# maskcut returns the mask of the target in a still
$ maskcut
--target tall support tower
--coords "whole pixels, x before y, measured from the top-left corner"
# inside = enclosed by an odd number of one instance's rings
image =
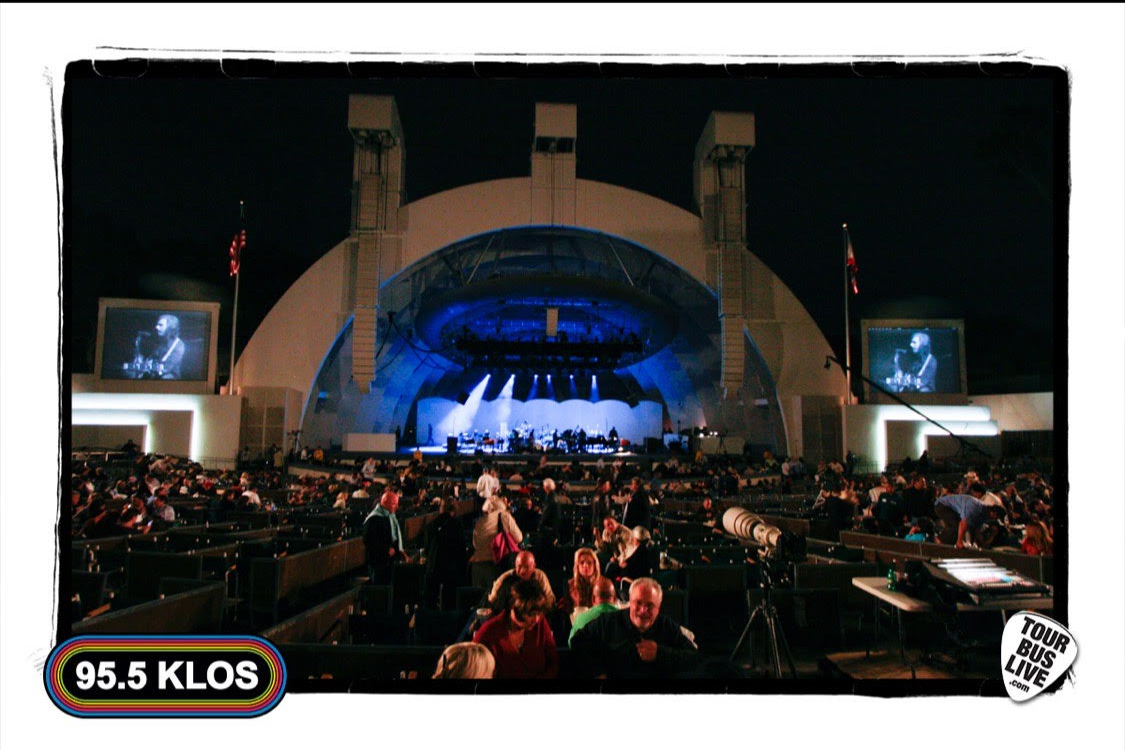
[[[755,122],[753,113],[712,112],[695,149],[694,178],[695,199],[703,220],[708,283],[718,290],[721,327],[721,388],[725,399],[735,399],[743,384],[745,364],[745,277],[748,199],[745,182],[745,160],[755,144]]]
[[[577,106],[571,104],[537,103],[535,107],[535,120],[531,159],[531,224],[546,225],[574,225],[576,216],[576,168]]]
[[[351,95],[349,99],[348,127],[354,141],[351,238],[354,250],[354,308],[352,378],[362,393],[368,393],[375,373],[375,358],[380,310],[379,288],[401,265],[402,234],[398,225],[398,210],[404,202],[404,168],[405,152],[402,128],[394,98],[385,96]]]

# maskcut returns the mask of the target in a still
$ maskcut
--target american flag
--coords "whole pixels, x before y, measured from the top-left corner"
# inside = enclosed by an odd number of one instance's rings
[[[230,270],[230,276],[235,276],[239,273],[240,265],[241,253],[246,244],[246,231],[242,230],[234,234],[229,248]]]
[[[852,244],[849,235],[847,243],[846,267],[848,278],[853,294],[858,295],[857,275],[858,267]]]

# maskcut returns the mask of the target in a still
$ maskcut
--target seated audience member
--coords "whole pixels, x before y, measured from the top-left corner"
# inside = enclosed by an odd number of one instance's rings
[[[618,527],[613,558],[609,560],[604,569],[606,576],[614,581],[623,595],[629,583],[638,578],[652,574],[651,558],[645,542],[637,536],[637,531],[647,536],[647,531],[640,527],[631,531],[623,527]]]
[[[523,534],[508,510],[505,500],[500,496],[490,496],[485,500],[481,509],[481,515],[474,525],[472,537],[473,543],[473,551],[470,561],[472,586],[483,588],[491,586],[500,572],[500,566],[493,558],[492,544],[500,529],[505,530],[517,544],[523,541]]]
[[[711,497],[705,496],[700,507],[696,512],[694,520],[699,523],[706,524],[715,524],[718,515],[713,507],[713,502]]]
[[[1023,552],[1029,555],[1043,556],[1052,554],[1053,548],[1053,541],[1047,529],[1040,521],[1029,521],[1025,526],[1023,538],[1020,545]]]
[[[613,581],[600,575],[593,585],[593,597],[594,605],[585,611],[576,614],[567,643],[572,644],[576,633],[602,614],[615,612],[619,609],[616,605],[617,596]]]
[[[491,651],[485,646],[479,643],[462,642],[454,644],[446,648],[439,659],[437,667],[433,675],[433,679],[492,679],[496,664]]]
[[[494,612],[509,607],[512,588],[521,581],[533,579],[537,581],[542,588],[554,603],[554,596],[547,574],[537,567],[535,555],[529,550],[522,550],[516,555],[513,569],[501,574],[494,582],[488,597],[488,601]]]
[[[652,578],[641,578],[632,584],[628,609],[603,613],[583,627],[574,635],[572,646],[580,673],[589,676],[603,676],[611,679],[632,678],[665,678],[678,676],[695,669],[698,663],[698,652],[679,626],[660,614],[663,594],[660,584]]]
[[[928,517],[924,517],[919,519],[912,525],[908,534],[904,537],[904,541],[913,542],[927,542],[932,541],[933,537],[934,529],[933,521]]]
[[[165,496],[157,494],[153,500],[151,515],[156,520],[167,523],[175,522],[175,511],[173,507],[168,504]]]
[[[589,548],[580,548],[574,553],[573,573],[567,587],[565,594],[559,596],[558,607],[562,614],[568,617],[577,609],[586,609],[594,606],[594,584],[600,576],[600,565],[593,550]]]
[[[519,580],[512,589],[510,606],[485,622],[475,634],[473,640],[488,647],[496,661],[494,678],[501,679],[554,678],[558,672],[558,655],[553,635],[545,616],[553,606],[553,600],[536,579]]]
[[[108,511],[104,496],[99,493],[93,493],[86,512],[86,520],[77,534],[78,537],[93,538],[100,538],[118,535],[123,533],[118,526],[118,515]]]

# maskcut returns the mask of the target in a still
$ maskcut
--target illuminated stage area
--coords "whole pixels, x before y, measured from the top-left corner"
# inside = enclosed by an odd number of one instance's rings
[[[317,398],[305,417],[306,442],[329,442],[334,434],[361,431],[390,432],[401,425],[405,443],[444,446],[449,436],[494,447],[496,440],[510,446],[583,452],[611,434],[632,444],[690,427],[719,426],[742,440],[776,449],[785,440],[772,377],[752,346],[746,346],[744,368],[752,376],[745,396],[723,401],[718,383],[721,357],[716,341],[720,334],[716,297],[677,268],[640,247],[619,239],[572,228],[529,227],[492,233],[461,242],[406,270],[384,289],[383,298],[395,312],[389,319],[371,394],[361,394],[346,380],[354,354],[352,327],[346,328],[318,375]],[[555,432],[573,434],[559,441]]]
[[[284,412],[287,431],[296,428],[304,445],[334,446],[350,435],[400,434],[399,446],[447,446],[450,436],[465,444],[568,451],[604,447],[611,433],[633,445],[694,429],[722,434],[733,450],[826,457],[840,454],[839,409],[846,386],[843,375],[819,368],[820,357],[831,348],[797,296],[746,247],[746,160],[756,140],[751,113],[713,112],[703,123],[690,173],[697,210],[689,211],[632,189],[577,177],[577,107],[571,104],[536,104],[530,175],[467,184],[405,203],[405,129],[393,97],[352,95],[347,122],[354,141],[354,198],[351,235],[315,262],[281,299],[255,333],[235,366],[234,380],[268,428],[266,415]],[[298,411],[290,405],[294,394],[304,402]]]
[[[483,399],[493,376],[488,375],[471,391],[464,403],[442,398],[425,398],[417,403],[417,420],[419,437],[424,445],[443,444],[451,436],[457,438],[460,444],[503,452],[514,452],[552,449],[570,452],[603,452],[615,449],[624,441],[626,445],[642,443],[646,436],[660,435],[662,427],[662,411],[660,403],[644,400],[631,407],[621,400],[598,400],[597,375],[575,377],[570,374],[559,387],[560,391],[577,394],[581,385],[589,399],[572,398],[562,401],[553,400],[555,388],[551,374],[518,377],[513,374],[505,381],[496,397],[487,401]],[[530,381],[530,385],[517,398],[514,387],[520,379]]]

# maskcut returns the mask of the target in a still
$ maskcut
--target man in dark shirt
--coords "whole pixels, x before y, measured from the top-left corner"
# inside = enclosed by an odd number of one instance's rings
[[[911,485],[902,491],[902,495],[905,506],[905,513],[915,520],[924,517],[935,518],[934,502],[935,498],[932,489],[928,487],[925,477],[915,474],[911,479]]]
[[[660,584],[652,578],[641,578],[633,582],[628,609],[603,614],[576,633],[571,644],[580,674],[615,679],[676,677],[692,671],[698,666],[698,651],[677,624],[660,614],[663,594]]]
[[[388,488],[383,494],[379,503],[365,520],[363,528],[363,537],[368,565],[372,584],[384,585],[391,583],[393,563],[401,561],[409,564],[410,560],[403,550],[402,531],[395,513],[399,506],[399,496],[395,488]]]
[[[640,477],[634,477],[631,482],[631,499],[626,503],[621,524],[631,529],[639,526],[647,529],[651,529],[651,514],[649,496]]]
[[[607,479],[601,479],[598,484],[596,492],[591,503],[592,519],[592,527],[596,533],[601,528],[603,520],[608,516],[612,516],[613,512],[612,508],[613,502],[611,495],[611,482]]]

